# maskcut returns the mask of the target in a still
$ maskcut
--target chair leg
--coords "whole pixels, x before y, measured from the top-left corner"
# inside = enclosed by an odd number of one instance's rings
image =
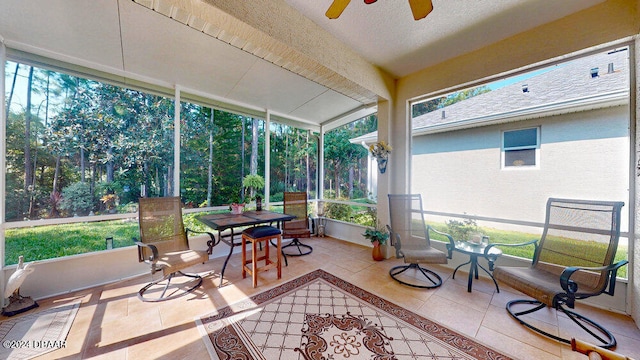
[[[277,278],[281,280],[282,272],[282,258],[284,255],[282,254],[281,235],[278,235],[277,238],[277,256],[276,254],[277,260]],[[286,255],[285,257],[285,262],[286,260]]]
[[[524,320],[522,316],[532,313],[547,307],[546,304],[536,300],[519,299],[508,302],[506,308],[510,315],[521,324],[534,331],[544,336],[566,344],[571,344],[570,339],[562,338],[544,331],[532,325]],[[603,327],[592,320],[566,308],[561,303],[556,309],[564,313],[575,323],[599,342],[598,346],[608,349],[616,346],[617,342],[613,334]],[[531,305],[531,307],[521,311],[516,311],[513,307],[517,305]],[[602,336],[598,335],[597,332],[601,333]],[[594,332],[592,329],[598,330]]]
[[[286,266],[288,267],[288,263],[287,254],[286,254],[281,250],[278,251],[282,254],[282,258],[284,259],[285,265]],[[277,247],[277,244],[274,244],[273,241],[272,239],[269,243],[275,247]]]
[[[310,245],[302,244],[304,243],[300,242],[298,238],[295,238],[285,246],[282,246],[284,256],[300,256],[307,255],[312,253],[313,249]],[[292,246],[296,246],[297,250],[298,253],[286,253],[285,254],[284,249]],[[300,247],[305,248],[304,251]]]
[[[436,273],[432,271],[422,267],[417,264],[410,264],[408,265],[404,265],[393,267],[389,272],[390,276],[395,280],[404,285],[410,286],[418,288],[424,288],[428,289],[440,287],[442,283],[442,278]],[[420,273],[428,279],[433,285],[424,285],[409,283],[399,279],[397,276],[409,269],[414,269],[420,271]],[[436,278],[434,280],[432,276]]]
[[[253,239],[252,244],[252,278],[253,288],[257,288],[257,267],[258,269],[257,260],[257,241]]]
[[[138,293],[138,297],[141,301],[146,302],[156,302],[169,300],[177,298],[185,295],[192,292],[196,289],[201,285],[203,280],[201,276],[196,274],[186,274],[180,271],[177,271],[150,283],[140,289]],[[192,278],[191,282],[195,284],[188,289],[184,291],[174,293],[173,295],[165,296],[167,291],[171,285],[171,281],[175,276],[177,274]],[[161,295],[158,297],[145,297],[144,295],[147,290],[154,286],[159,284],[166,279],[166,283],[163,288]],[[177,289],[174,291],[178,291]]]
[[[246,239],[244,235],[242,237],[241,247],[242,245],[242,277],[243,279],[246,278],[246,269],[245,265],[247,264],[246,243]]]

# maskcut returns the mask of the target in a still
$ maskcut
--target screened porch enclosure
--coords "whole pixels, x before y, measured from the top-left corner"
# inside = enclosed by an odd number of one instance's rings
[[[542,7],[537,0],[495,3],[505,7],[478,23],[460,22],[463,32],[384,63],[364,57],[392,53],[371,50],[391,44],[383,41],[365,50],[327,30],[341,24],[312,21],[298,0],[271,1],[263,8],[245,2],[161,0],[33,1],[7,0],[0,7],[0,60],[3,64],[0,86],[5,96],[0,110],[0,231],[1,284],[14,270],[18,254],[25,254],[25,262],[37,259],[36,272],[24,285],[24,291],[37,299],[145,274],[148,269],[136,263],[130,240],[138,231],[135,223],[136,201],[140,196],[180,196],[184,203],[185,224],[200,225],[194,218],[203,212],[227,211],[230,202],[250,201],[261,193],[263,203],[277,211],[283,191],[306,191],[310,196],[311,217],[325,216],[328,236],[370,247],[363,235],[365,227],[389,223],[387,194],[421,192],[428,220],[447,230],[477,226],[483,231],[518,231],[536,235],[545,197],[608,198],[624,201],[626,254],[631,263],[616,298],[598,305],[637,317],[640,308],[637,258],[637,131],[638,30],[638,4],[631,0],[551,2]],[[625,95],[609,94],[614,107],[562,112],[550,108],[548,115],[497,122],[484,126],[423,128],[412,137],[412,105],[514,75],[625,47],[629,73]],[[393,146],[385,173],[381,173],[360,140],[348,148],[334,147],[334,142],[366,134]],[[403,25],[424,27],[454,5],[448,2],[422,22],[403,21]],[[243,190],[243,178],[255,175],[264,178],[264,188]],[[600,174],[608,158],[615,191],[607,193],[607,181]],[[574,165],[581,168],[556,188],[552,180]],[[511,254],[500,261],[524,265],[523,254]],[[453,116],[451,109],[438,108],[434,113],[439,119]],[[580,126],[591,127],[590,139],[578,139]],[[610,79],[607,63],[602,63],[597,79]],[[517,94],[532,95],[538,90],[530,83]],[[486,31],[480,36],[468,36],[476,24]],[[58,238],[70,241],[54,249],[49,246]],[[473,10],[491,12],[496,8],[473,5]],[[220,247],[211,257],[226,255]],[[511,21],[516,13],[527,21]],[[201,238],[193,246],[207,247]]]

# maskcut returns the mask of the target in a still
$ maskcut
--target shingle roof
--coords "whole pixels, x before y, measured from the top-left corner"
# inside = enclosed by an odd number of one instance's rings
[[[471,120],[492,115],[497,115],[511,113],[517,110],[525,109],[547,104],[557,103],[599,95],[629,88],[629,71],[628,50],[610,53],[606,53],[585,57],[566,63],[557,65],[547,71],[529,78],[436,110],[413,118],[413,130],[417,129],[437,125]],[[597,67],[599,71],[599,76],[591,77],[591,69]],[[613,73],[608,73],[609,63],[613,63]],[[523,85],[527,86],[528,92],[523,92]],[[445,118],[441,118],[444,110]]]
[[[539,117],[542,110],[546,106],[585,99],[585,102],[594,101],[597,97],[622,91],[629,91],[629,52],[626,48],[622,50],[589,56],[556,65],[536,75],[436,110],[416,117],[412,119],[412,131],[427,131],[431,128],[453,125],[465,126],[465,124],[479,126],[483,123],[483,119],[490,118],[494,120],[520,112],[526,112],[528,116],[520,116],[518,120]],[[377,131],[350,140],[353,144],[377,138]],[[591,69],[598,67],[599,76],[591,77]],[[602,102],[590,108],[609,106]],[[613,72],[609,73],[609,64],[613,64]],[[528,92],[522,91],[525,84]]]

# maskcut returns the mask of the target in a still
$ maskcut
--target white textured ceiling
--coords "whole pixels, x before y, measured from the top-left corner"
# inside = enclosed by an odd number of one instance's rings
[[[175,19],[148,8],[181,2],[174,0],[137,0],[146,3],[147,7],[128,0],[0,0],[0,37],[8,47],[138,80],[147,80],[157,85],[170,87],[177,85],[187,91],[255,109],[269,109],[273,114],[312,124],[319,124],[338,119],[344,114],[361,110],[367,103],[306,78],[304,72],[297,73],[253,54],[234,43],[237,39],[220,40],[180,21],[179,15],[196,22],[198,17],[168,9]],[[269,16],[278,17],[278,7],[290,5],[358,53],[369,62],[399,77],[500,40],[517,33],[591,6],[603,0],[434,0],[434,11],[425,19],[414,22],[407,0],[380,0],[371,5],[365,5],[362,0],[353,0],[339,19],[330,21],[323,15],[332,0],[273,0]],[[190,0],[181,3],[203,5],[201,0]]]
[[[352,0],[338,19],[331,20],[324,15],[333,0],[284,0],[290,5],[360,54],[370,62],[399,77],[482,47],[602,2],[601,0],[432,0],[434,9],[425,19],[414,21],[408,0],[380,0],[372,4],[366,4],[361,0]]]

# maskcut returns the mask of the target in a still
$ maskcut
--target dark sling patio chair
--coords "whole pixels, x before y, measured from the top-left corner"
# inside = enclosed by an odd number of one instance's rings
[[[419,265],[421,264],[446,264],[451,255],[451,250],[448,256],[443,252],[432,247],[430,236],[432,232],[440,234],[446,237],[453,243],[452,236],[437,231],[425,224],[420,194],[389,194],[390,226],[388,226],[391,244],[396,248],[396,258],[403,258],[406,265],[395,266],[388,272],[392,278],[402,284],[419,288],[436,288],[442,284],[442,279],[438,274]]]
[[[179,197],[161,197],[159,198],[140,198],[139,203],[139,219],[140,241],[134,238],[134,242],[138,245],[138,252],[139,262],[144,262],[150,265],[151,269],[152,282],[143,287],[138,293],[138,297],[143,301],[154,302],[172,299],[186,294],[193,291],[202,284],[202,279],[200,275],[183,273],[182,270],[196,264],[208,262],[208,254],[206,250],[193,250],[189,249],[188,232],[197,232],[184,228],[181,202]],[[194,279],[187,282],[171,287],[171,280],[177,275],[182,275]],[[153,280],[153,274],[162,271],[163,277],[157,280]],[[157,291],[151,291],[145,297],[145,293],[155,285],[159,285]],[[211,238],[211,242],[215,245],[214,234],[206,232]],[[154,296],[159,292],[160,296]]]
[[[563,343],[570,343],[570,339],[550,334],[528,323],[525,316],[548,306],[560,311],[565,314],[583,330],[598,341],[600,347],[609,348],[616,346],[615,337],[602,326],[570,309],[574,309],[575,301],[603,294],[614,295],[617,270],[628,262],[623,260],[614,263],[620,232],[620,215],[624,202],[574,200],[549,198],[546,207],[546,219],[541,240],[511,246],[534,244],[535,248],[532,264],[528,267],[517,267],[497,266],[494,270],[494,278],[533,298],[510,301],[506,307],[511,316],[527,327],[545,336]]]
[[[299,238],[311,238],[311,232],[309,228],[309,223],[307,201],[307,192],[284,192],[284,199],[283,214],[292,215],[296,217],[295,219],[282,223],[282,239],[293,238],[293,240],[286,245],[282,246],[282,252],[284,256],[286,265],[288,265],[287,256],[300,256],[309,254],[313,251],[312,247],[299,241]],[[297,249],[292,252],[285,252],[285,248],[294,247]]]

